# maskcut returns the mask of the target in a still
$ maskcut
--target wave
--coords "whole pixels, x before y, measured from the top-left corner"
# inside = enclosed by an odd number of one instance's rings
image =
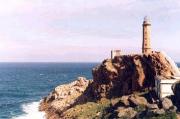
[[[24,104],[22,106],[22,111],[25,113],[19,116],[14,117],[11,119],[45,119],[45,113],[44,112],[40,112],[39,109],[39,103],[41,102],[34,102],[30,103]]]

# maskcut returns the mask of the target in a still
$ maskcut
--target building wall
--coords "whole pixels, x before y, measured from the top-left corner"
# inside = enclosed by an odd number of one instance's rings
[[[113,58],[121,55],[121,50],[112,50],[111,53],[111,59],[115,59]]]
[[[150,30],[151,25],[148,21],[144,21],[143,24],[143,40],[142,49],[142,53],[145,54],[151,53],[151,49],[150,40],[151,28]]]

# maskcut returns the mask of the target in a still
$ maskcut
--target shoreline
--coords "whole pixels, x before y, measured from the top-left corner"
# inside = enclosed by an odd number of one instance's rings
[[[42,100],[38,101],[32,102],[22,104],[21,106],[23,113],[23,114],[16,116],[14,116],[10,119],[46,119],[45,116],[45,112],[43,112],[39,111],[39,107],[40,103]]]

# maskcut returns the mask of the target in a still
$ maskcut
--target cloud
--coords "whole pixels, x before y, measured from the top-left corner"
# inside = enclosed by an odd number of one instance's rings
[[[54,60],[69,61],[78,60],[77,54],[85,57],[80,58],[81,61],[86,61],[88,54],[92,57],[90,60],[94,60],[106,57],[110,50],[114,48],[123,49],[123,52],[139,52],[141,48],[142,34],[142,20],[145,15],[149,15],[152,20],[152,47],[156,49],[171,49],[176,51],[180,50],[178,47],[179,41],[179,32],[180,26],[177,21],[180,17],[177,15],[180,11],[180,2],[177,0],[150,0],[152,1],[144,0],[50,0],[0,0],[0,19],[1,17],[0,26],[0,53],[1,61],[39,61],[43,60],[50,61]],[[169,54],[180,60],[180,57],[173,52]]]

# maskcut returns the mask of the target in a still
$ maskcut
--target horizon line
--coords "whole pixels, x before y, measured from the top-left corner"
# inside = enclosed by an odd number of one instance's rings
[[[100,63],[104,61],[99,62],[97,61],[86,61],[88,62],[84,61],[72,61],[74,62],[70,61],[72,62],[66,61],[23,61],[25,62],[19,61],[11,61],[13,62],[9,61],[0,61],[0,63]],[[180,61],[175,61],[175,63],[180,63]]]

